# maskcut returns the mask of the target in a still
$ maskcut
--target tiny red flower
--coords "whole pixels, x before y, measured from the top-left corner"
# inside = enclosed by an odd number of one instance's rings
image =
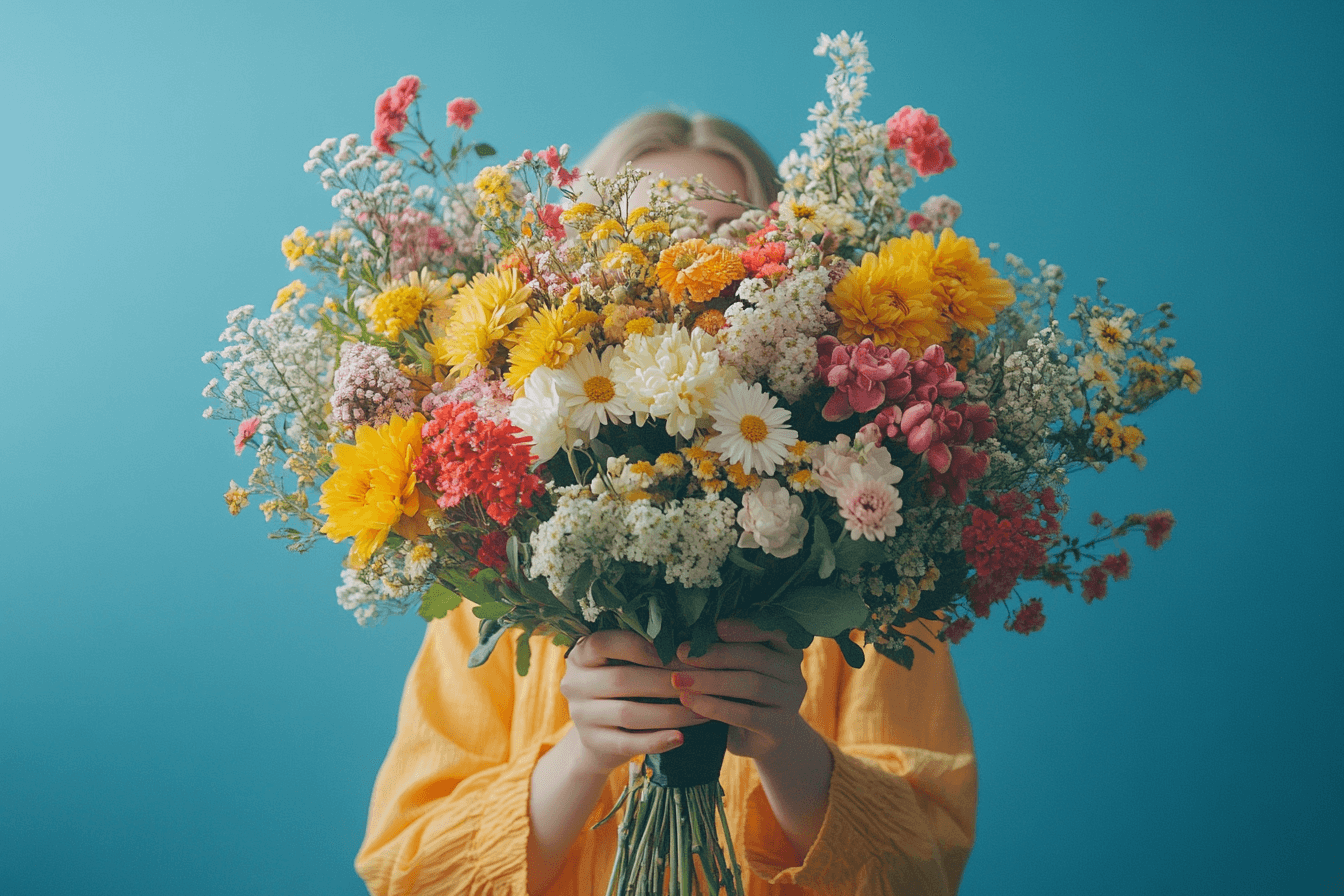
[[[1175,522],[1173,514],[1167,510],[1160,510],[1147,515],[1143,521],[1146,527],[1146,543],[1155,550],[1168,540],[1172,528]]]
[[[447,125],[459,127],[464,131],[470,129],[473,123],[474,116],[480,112],[480,107],[473,99],[459,97],[447,103]]]
[[[1040,630],[1045,622],[1042,601],[1038,598],[1033,598],[1023,605],[1006,625],[1008,629],[1025,635]]]
[[[1090,603],[1094,600],[1103,598],[1107,595],[1108,581],[1107,571],[1100,565],[1094,565],[1084,572],[1082,583],[1082,595],[1086,603]]]
[[[1110,555],[1104,558],[1101,565],[1112,578],[1118,581],[1129,578],[1131,570],[1131,558],[1123,548],[1119,553]]]
[[[974,627],[974,620],[968,617],[959,617],[947,623],[939,635],[940,639],[956,644]]]

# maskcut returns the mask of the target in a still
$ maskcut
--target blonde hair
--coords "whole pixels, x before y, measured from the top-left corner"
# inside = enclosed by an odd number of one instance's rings
[[[609,132],[583,161],[581,168],[606,176],[613,175],[629,162],[636,162],[642,155],[660,151],[693,150],[715,153],[732,161],[742,170],[746,185],[745,201],[763,208],[774,201],[781,187],[774,163],[766,152],[745,130],[726,120],[698,113],[689,118],[677,112],[658,110],[640,113],[626,120]]]

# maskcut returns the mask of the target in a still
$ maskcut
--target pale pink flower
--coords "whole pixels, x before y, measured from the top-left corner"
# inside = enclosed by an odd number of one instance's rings
[[[848,436],[841,434],[833,442],[813,448],[812,459],[812,469],[821,487],[828,495],[835,496],[858,479],[865,479],[893,485],[902,479],[904,470],[893,464],[889,450],[883,447],[871,447],[862,442],[855,442],[852,447]]]
[[[253,438],[257,432],[260,422],[260,417],[254,416],[240,422],[234,443],[235,451],[236,455],[241,455],[247,442]]]
[[[950,137],[941,127],[937,116],[928,114],[922,107],[917,109],[907,105],[900,110],[887,121],[888,145],[891,149],[901,148],[905,150],[907,160],[918,174],[925,177],[943,172],[957,163],[950,151]]]
[[[759,548],[769,555],[781,558],[793,557],[800,550],[810,525],[803,517],[803,503],[801,497],[792,494],[775,479],[766,479],[757,487],[744,494],[737,520],[743,531],[737,546],[744,548]]]
[[[855,479],[835,496],[841,513],[853,541],[862,537],[870,541],[880,541],[895,535],[896,529],[904,522],[899,512],[903,502],[893,485],[863,477]]]
[[[447,125],[451,127],[456,126],[465,131],[471,128],[474,116],[480,112],[480,107],[473,99],[459,97],[447,103]]]

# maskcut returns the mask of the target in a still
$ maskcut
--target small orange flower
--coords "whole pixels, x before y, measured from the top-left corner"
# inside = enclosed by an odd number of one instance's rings
[[[688,300],[694,303],[702,303],[714,298],[729,284],[745,276],[745,269],[738,256],[726,248],[709,244],[700,239],[691,239],[668,248],[661,253],[656,271],[658,282],[674,301]]]
[[[695,318],[694,326],[712,335],[716,335],[728,325],[723,312],[713,309],[709,309],[701,313]]]

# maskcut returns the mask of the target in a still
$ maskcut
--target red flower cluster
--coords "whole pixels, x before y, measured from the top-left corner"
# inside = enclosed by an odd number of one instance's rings
[[[974,620],[969,617],[959,617],[947,623],[939,635],[940,639],[956,644],[974,627]]]
[[[1131,557],[1123,548],[1119,553],[1106,556],[1100,563],[1086,569],[1081,580],[1083,598],[1087,603],[1106,597],[1108,586],[1108,578],[1120,581],[1128,578],[1131,571]]]
[[[943,172],[957,163],[950,151],[950,137],[940,125],[937,116],[928,114],[923,108],[916,109],[906,105],[887,121],[888,147],[892,149],[904,148],[908,161],[918,174],[925,177]]]
[[[753,277],[767,278],[777,274],[788,273],[784,263],[787,259],[787,247],[782,241],[766,242],[762,241],[741,251],[740,258],[748,274]]]
[[[1148,514],[1143,520],[1146,530],[1146,542],[1148,546],[1156,550],[1167,541],[1175,522],[1173,514],[1166,509]]]
[[[408,122],[407,111],[416,98],[420,87],[420,80],[416,76],[408,75],[401,78],[396,85],[384,92],[378,99],[375,106],[375,127],[372,137],[373,144],[379,151],[390,155],[395,153],[396,149],[389,138],[403,130]]]
[[[482,543],[476,554],[476,559],[484,567],[490,567],[502,574],[507,570],[507,557],[506,548],[510,533],[501,529],[489,533],[482,539]]]
[[[520,438],[521,430],[506,420],[496,422],[479,416],[474,406],[465,402],[449,402],[436,409],[422,430],[423,450],[413,465],[417,478],[439,493],[437,504],[445,509],[455,506],[468,496],[478,497],[490,517],[503,526],[507,526],[522,508],[530,507],[534,496],[545,491],[541,478],[528,470],[531,460],[530,449]]]
[[[1018,632],[1025,635],[1040,630],[1045,622],[1042,601],[1038,598],[1033,598],[1024,604],[1005,626],[1009,630]]]
[[[1019,579],[1032,579],[1040,573],[1047,560],[1047,552],[1060,531],[1058,519],[1059,506],[1051,489],[1046,489],[1033,498],[1016,491],[993,497],[994,510],[975,508],[972,512],[972,522],[962,531],[962,545],[969,565],[976,571],[976,579],[968,594],[975,616],[987,617],[990,605],[1009,596]],[[1039,514],[1033,516],[1037,502],[1040,506]]]

